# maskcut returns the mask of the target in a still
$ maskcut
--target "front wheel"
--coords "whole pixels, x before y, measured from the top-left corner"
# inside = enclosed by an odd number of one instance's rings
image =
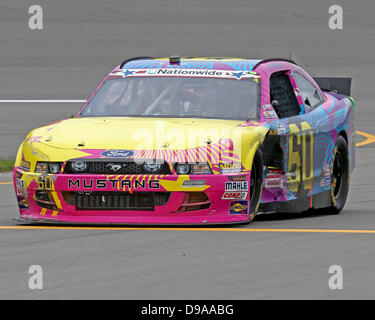
[[[255,153],[252,165],[250,181],[250,193],[249,216],[249,223],[254,219],[259,207],[260,202],[262,193],[263,185],[263,162],[262,155],[259,149]]]

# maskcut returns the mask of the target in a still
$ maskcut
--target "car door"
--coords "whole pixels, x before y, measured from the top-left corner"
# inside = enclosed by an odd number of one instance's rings
[[[295,70],[290,76],[294,79],[296,88],[296,93],[300,98],[302,105],[303,113],[301,116],[304,122],[308,123],[313,133],[311,136],[311,141],[313,165],[310,170],[313,174],[312,186],[314,194],[324,191],[329,190],[330,186],[330,159],[333,153],[334,147],[334,141],[333,141],[330,133],[329,116],[323,107],[328,103],[317,85],[301,73]]]
[[[289,200],[308,197],[311,193],[313,182],[314,152],[313,145],[314,141],[312,125],[306,115],[304,105],[293,77],[293,72],[286,70],[273,73],[270,78],[270,96],[272,104],[282,124],[288,127],[285,146],[284,167],[287,178],[287,185],[289,192]]]

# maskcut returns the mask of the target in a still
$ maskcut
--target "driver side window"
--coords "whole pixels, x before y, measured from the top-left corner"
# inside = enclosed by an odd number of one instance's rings
[[[287,74],[287,71],[280,71],[272,74],[270,78],[270,99],[273,107],[279,118],[285,118],[294,116],[298,115],[301,111],[289,77]]]
[[[318,89],[308,80],[302,75],[300,73],[296,72],[295,71],[294,76],[294,77],[302,97],[306,110],[308,111],[312,110],[321,104],[324,100]]]

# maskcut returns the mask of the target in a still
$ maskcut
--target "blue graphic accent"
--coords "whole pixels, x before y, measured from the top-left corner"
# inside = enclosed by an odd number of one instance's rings
[[[197,61],[193,62],[181,62],[181,64],[173,65],[166,65],[167,68],[174,68],[193,69],[213,69],[214,67],[214,62],[202,62]]]
[[[332,112],[332,110],[335,105],[335,100],[336,100],[333,96],[332,99],[333,100],[331,105],[330,106],[328,110],[328,112]]]
[[[126,68],[135,69],[142,69],[155,68],[159,68],[163,67],[164,63],[162,62],[156,62],[153,60],[142,60],[140,61],[133,61],[126,64]]]
[[[339,132],[343,129],[343,125],[345,121],[345,117],[346,111],[345,109],[340,109],[335,113],[334,118],[334,128],[335,128],[337,132]]]
[[[248,71],[252,71],[254,67],[257,63],[261,61],[262,60],[243,60],[239,61],[230,61],[228,62],[222,61],[222,63],[231,67],[235,70],[241,70]]]
[[[135,71],[131,71],[127,69],[126,70],[124,73],[124,77],[128,76],[129,75],[133,75]]]
[[[165,68],[175,68],[198,69],[215,69],[219,70],[222,69],[227,70],[229,66],[232,70],[243,71],[252,71],[254,67],[257,63],[261,61],[256,59],[247,59],[243,60],[226,61],[224,60],[202,61],[197,60],[189,61],[181,61],[180,64],[170,64],[169,61],[151,60],[141,60],[131,61],[126,64],[123,69],[142,69]]]
[[[299,114],[301,115],[306,113],[305,106],[304,104],[300,104],[300,110],[301,110]]]
[[[244,74],[242,71],[241,72],[237,72],[237,73],[232,72],[232,76],[237,77],[235,78],[240,79]]]

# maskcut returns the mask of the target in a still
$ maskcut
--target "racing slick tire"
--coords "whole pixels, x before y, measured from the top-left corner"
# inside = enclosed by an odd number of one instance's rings
[[[349,153],[347,143],[343,136],[338,136],[335,146],[333,159],[331,171],[331,184],[330,188],[331,202],[331,206],[317,210],[318,213],[331,214],[339,214],[343,208],[345,204],[347,197],[349,188],[350,174],[350,168]]]
[[[262,194],[263,186],[263,158],[260,150],[258,149],[255,154],[253,160],[250,181],[250,193],[249,216],[249,223],[252,222],[256,215],[258,210]]]

